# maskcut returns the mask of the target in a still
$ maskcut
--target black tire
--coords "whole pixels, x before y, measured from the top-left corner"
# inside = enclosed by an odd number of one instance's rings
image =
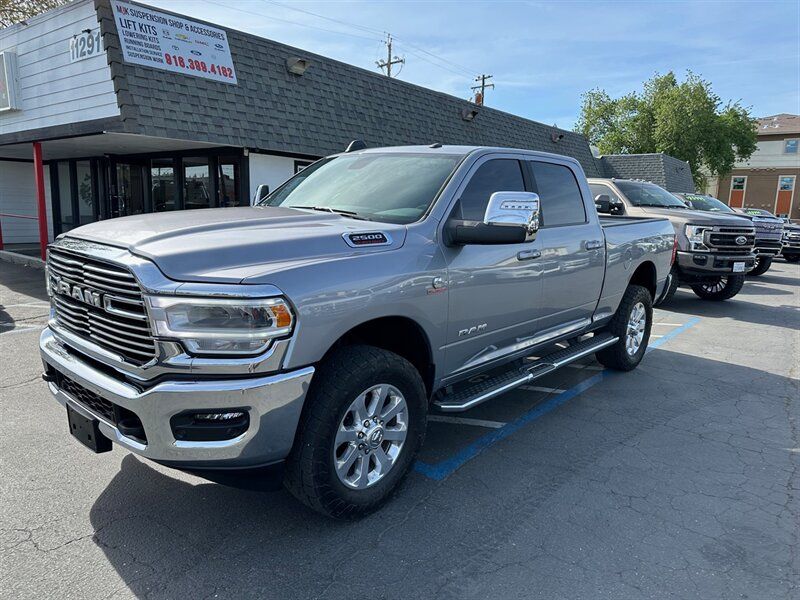
[[[790,255],[785,255],[784,258],[786,262],[791,263],[795,263],[800,262],[800,254],[794,254]]]
[[[308,394],[293,448],[287,460],[284,484],[293,495],[315,511],[336,518],[357,518],[377,509],[385,502],[407,473],[424,439],[428,401],[422,378],[413,365],[397,354],[371,346],[347,346],[332,352],[319,366]],[[336,431],[354,399],[371,387],[383,382],[397,388],[405,398],[408,411],[408,430],[405,441],[390,470],[381,479],[362,489],[349,488],[338,477],[334,463],[334,444]]]
[[[732,275],[722,276],[714,283],[698,284],[692,285],[692,289],[697,296],[704,300],[713,301],[721,301],[729,299],[737,295],[741,289],[745,280],[745,275]]]
[[[773,257],[757,257],[754,268],[746,274],[749,276],[759,276],[765,273],[770,267],[772,263]]]
[[[677,269],[674,266],[670,271],[667,283],[667,288],[664,295],[654,306],[660,306],[670,301],[676,292],[679,286],[679,274]]]
[[[597,352],[596,357],[599,362],[605,366],[616,370],[629,371],[635,368],[644,357],[649,340],[652,323],[653,306],[651,294],[646,288],[636,285],[629,285],[615,314],[605,331],[620,338],[615,344]],[[632,354],[628,352],[627,344],[628,324],[633,311],[639,304],[643,304],[646,319],[643,336],[637,351]]]

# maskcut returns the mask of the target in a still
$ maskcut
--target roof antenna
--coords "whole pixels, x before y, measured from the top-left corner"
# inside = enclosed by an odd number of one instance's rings
[[[348,153],[360,150],[366,149],[367,147],[366,143],[363,140],[357,139],[351,141],[347,147],[344,153]]]

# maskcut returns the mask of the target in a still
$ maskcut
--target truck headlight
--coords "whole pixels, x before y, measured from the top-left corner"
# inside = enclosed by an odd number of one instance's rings
[[[180,339],[191,353],[211,355],[225,354],[250,355],[262,353],[273,339],[287,335],[291,331],[294,319],[288,303],[280,298],[258,299],[225,299],[148,296],[146,300],[156,336]]]
[[[698,251],[708,251],[708,249],[704,243],[704,234],[709,228],[709,227],[694,225],[685,225],[685,233],[690,245],[691,250]]]

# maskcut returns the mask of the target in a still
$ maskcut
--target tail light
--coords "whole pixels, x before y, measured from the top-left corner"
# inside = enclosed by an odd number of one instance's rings
[[[678,242],[677,235],[675,235],[673,239],[673,247],[672,251],[671,264],[673,264],[676,262],[678,247]]]

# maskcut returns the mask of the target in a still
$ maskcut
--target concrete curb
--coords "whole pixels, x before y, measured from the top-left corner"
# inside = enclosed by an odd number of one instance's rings
[[[45,267],[45,263],[41,258],[24,255],[19,253],[2,250],[0,250],[0,261],[3,261],[31,267],[43,270]]]

